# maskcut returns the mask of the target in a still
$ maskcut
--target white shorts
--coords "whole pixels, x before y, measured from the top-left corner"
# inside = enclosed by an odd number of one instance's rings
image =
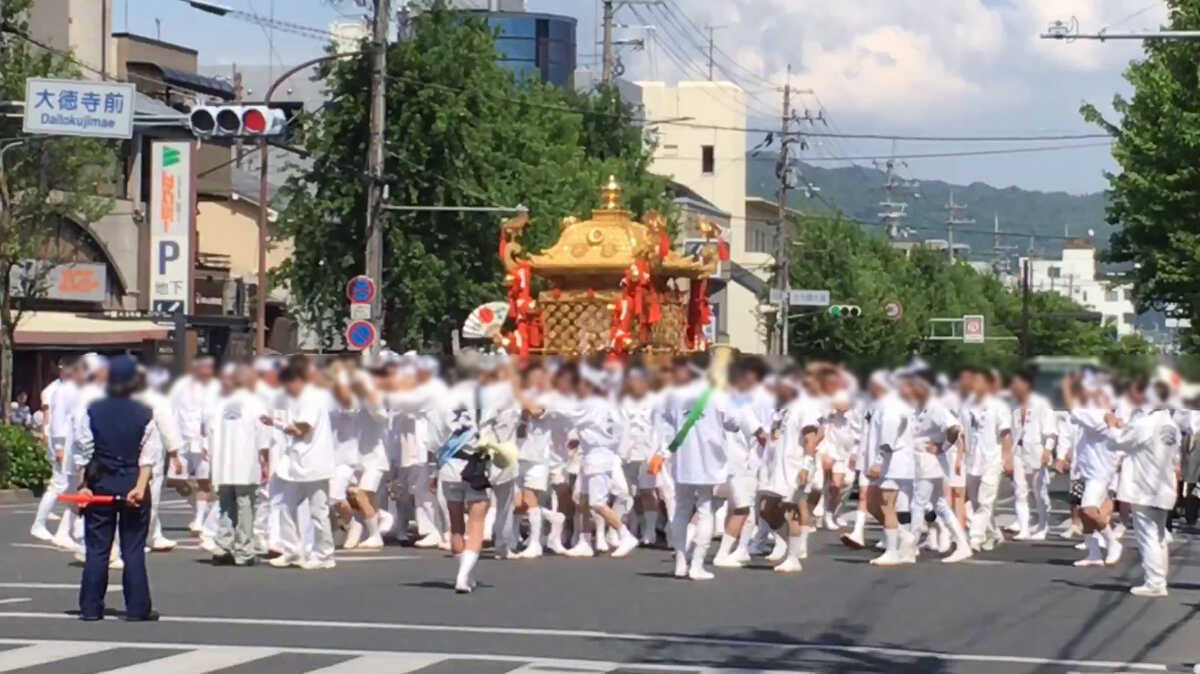
[[[723,485],[719,486],[716,493],[718,497],[725,498],[728,503],[728,507],[734,510],[752,508],[756,501],[756,495],[757,479],[751,476],[733,476]]]
[[[1110,498],[1109,480],[1091,478],[1085,481],[1083,496],[1082,495],[1080,506],[1085,508],[1092,507],[1100,507],[1104,502]]]
[[[539,492],[543,492],[547,490],[550,482],[550,469],[548,464],[530,461],[522,460],[519,463],[519,483],[521,488]]]
[[[330,498],[337,501],[346,501],[349,487],[356,487],[362,491],[373,493],[377,492],[383,477],[383,471],[376,469],[369,469],[357,468],[347,465],[340,465],[335,468],[334,474],[330,481],[329,494]]]
[[[612,481],[610,472],[602,472],[581,476],[579,481],[581,497],[586,497],[592,506],[603,504],[607,504],[607,499],[611,489]]]
[[[210,462],[203,453],[186,453],[180,452],[178,456],[183,472],[179,473],[174,470],[174,462],[168,461],[168,468],[167,479],[186,480],[190,479],[201,480],[209,479],[211,472]]]
[[[441,488],[447,502],[462,503],[468,503],[488,500],[488,496],[486,492],[477,490],[471,487],[465,482],[458,481],[456,482],[441,482]]]

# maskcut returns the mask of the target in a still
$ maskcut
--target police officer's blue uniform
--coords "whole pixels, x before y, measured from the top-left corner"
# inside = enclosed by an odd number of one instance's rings
[[[136,508],[122,503],[84,508],[86,559],[79,596],[81,619],[98,620],[103,617],[110,555],[115,532],[119,530],[124,569],[122,578],[127,620],[153,619],[144,549],[148,531],[150,505],[148,493]],[[149,407],[129,397],[128,391],[136,374],[136,364],[129,357],[118,357],[110,363],[109,395],[92,403],[87,410],[90,443],[94,448],[86,474],[87,487],[96,495],[127,495],[138,483],[139,459],[147,434],[152,431],[153,415]]]

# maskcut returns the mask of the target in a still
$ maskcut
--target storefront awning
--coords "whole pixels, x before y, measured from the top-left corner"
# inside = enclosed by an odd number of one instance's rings
[[[15,346],[79,346],[136,344],[149,339],[166,339],[169,329],[151,320],[112,320],[84,317],[68,312],[36,311],[23,314],[15,332]]]

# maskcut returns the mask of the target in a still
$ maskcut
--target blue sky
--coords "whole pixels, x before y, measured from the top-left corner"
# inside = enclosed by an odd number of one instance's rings
[[[783,82],[786,65],[793,65],[793,85],[814,90],[815,95],[802,97],[796,108],[824,108],[839,130],[891,134],[995,135],[1094,132],[1078,116],[1079,103],[1087,100],[1107,109],[1115,91],[1127,92],[1120,71],[1140,51],[1137,43],[1049,43],[1035,37],[1052,19],[1077,17],[1083,30],[1094,31],[1106,26],[1128,30],[1154,29],[1165,18],[1165,2],[1150,0],[856,0],[850,3],[809,0],[668,0],[667,7],[620,13],[618,38],[648,38],[644,25],[654,26],[649,50],[623,53],[629,78],[673,80],[694,77],[703,64],[699,35],[682,36],[681,28],[714,24],[725,67],[751,91],[751,125],[777,125],[778,96],[772,84]],[[161,19],[161,39],[199,49],[201,64],[292,64],[320,53],[321,42],[275,30],[275,54],[269,54],[263,28],[239,20],[202,13],[177,0],[115,0],[115,29],[155,36],[155,18]],[[1018,155],[911,160],[907,171],[913,177],[1081,193],[1104,188],[1103,170],[1115,168],[1104,146],[1085,149]],[[275,17],[322,29],[340,17],[360,16],[363,10],[352,0],[273,0]],[[572,15],[579,19],[580,64],[595,62],[596,0],[528,0],[529,9]],[[887,154],[892,147],[888,141],[830,140],[813,144],[812,156]],[[901,142],[897,149],[903,153],[999,149],[1005,145]],[[269,16],[272,0],[221,0],[230,7]]]

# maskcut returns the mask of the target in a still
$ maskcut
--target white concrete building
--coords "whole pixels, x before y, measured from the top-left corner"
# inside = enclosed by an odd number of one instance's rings
[[[659,124],[654,127],[657,143],[650,170],[689,188],[728,215],[730,225],[726,232],[732,262],[763,280],[769,278],[773,257],[765,252],[752,252],[758,247],[748,244],[746,212],[746,132],[732,129],[745,129],[747,120],[744,91],[731,82],[683,81],[673,86],[660,82],[639,82],[622,87],[622,93],[632,104],[641,105],[646,120],[681,120],[676,123]],[[723,296],[714,298],[719,329],[736,348],[749,353],[765,353],[767,344],[766,333],[758,307],[758,299],[747,283],[737,281],[739,274],[722,271],[727,283]]]
[[[1119,336],[1125,336],[1136,331],[1137,317],[1129,285],[1117,284],[1103,279],[1098,269],[1095,246],[1090,239],[1074,238],[1066,241],[1060,259],[1021,258],[1017,269],[1023,269],[1027,259],[1030,265],[1030,287],[1036,291],[1054,291],[1069,298],[1090,310],[1102,314],[1104,325],[1115,325]]]

